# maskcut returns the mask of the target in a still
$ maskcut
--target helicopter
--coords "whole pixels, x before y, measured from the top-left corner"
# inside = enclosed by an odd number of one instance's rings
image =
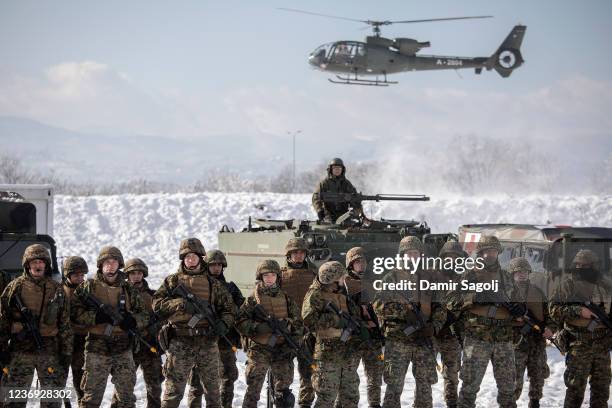
[[[331,83],[349,85],[388,86],[399,82],[387,80],[387,75],[411,71],[462,69],[473,68],[476,74],[481,74],[483,68],[489,71],[493,69],[504,78],[509,77],[514,70],[521,66],[524,62],[520,49],[526,30],[526,25],[516,25],[494,53],[488,57],[467,57],[432,55],[416,55],[421,49],[430,47],[430,41],[421,42],[411,38],[401,38],[389,39],[381,36],[381,26],[398,24],[490,18],[494,16],[471,16],[394,21],[362,20],[281,7],[280,10],[363,23],[372,27],[373,35],[367,36],[365,42],[355,41],[338,41],[318,46],[308,57],[309,64],[316,69],[336,74],[334,78],[327,78]],[[367,76],[375,76],[375,79],[363,78]]]

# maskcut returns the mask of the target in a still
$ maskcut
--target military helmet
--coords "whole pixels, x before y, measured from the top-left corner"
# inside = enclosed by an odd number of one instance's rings
[[[459,242],[455,241],[446,241],[442,247],[439,253],[439,257],[443,258],[448,255],[456,255],[459,257],[467,257],[468,255],[464,250],[462,246]]]
[[[263,260],[258,264],[256,271],[256,280],[263,280],[263,275],[267,273],[273,273],[277,274],[278,279],[280,280],[281,274],[280,266],[277,261],[271,260]]]
[[[596,253],[591,250],[587,249],[582,249],[578,251],[573,260],[572,263],[573,264],[579,263],[587,265],[591,265],[591,267],[595,268],[597,267],[598,259]]]
[[[188,253],[194,253],[202,257],[206,255],[205,249],[201,242],[198,238],[188,238],[182,240],[180,244],[179,253],[179,260],[183,260]]]
[[[513,258],[508,265],[507,270],[510,274],[511,274],[522,271],[526,271],[531,274],[532,270],[531,266],[528,261],[528,260],[522,257],[516,257],[518,258]]]
[[[63,273],[64,277],[69,278],[71,274],[81,272],[85,274],[89,272],[87,264],[83,257],[77,256],[68,256],[63,261]]]
[[[208,252],[207,252],[204,259],[207,264],[221,264],[224,268],[227,267],[227,261],[225,256],[223,252],[219,250],[214,249]]]
[[[132,258],[128,260],[127,260],[125,264],[124,272],[128,274],[131,272],[137,271],[141,271],[143,273],[143,277],[146,278],[148,275],[148,267],[142,259],[138,258]]]
[[[290,238],[285,247],[285,253],[286,257],[289,257],[292,251],[303,250],[307,253],[308,251],[308,245],[305,239],[301,237],[296,237],[294,238]]]
[[[322,264],[319,269],[318,274],[318,279],[320,283],[325,285],[330,284],[339,280],[343,275],[348,274],[345,268],[339,261],[329,261]]]
[[[352,263],[357,260],[361,258],[366,258],[366,253],[364,248],[362,247],[352,247],[346,254],[346,260],[345,264],[347,269],[351,269],[352,267]]]
[[[29,270],[29,262],[38,259],[40,259],[44,261],[48,270],[51,270],[51,265],[52,263],[50,254],[46,247],[40,244],[34,244],[27,247],[24,252],[22,259],[22,265],[25,270]]]
[[[341,166],[342,168],[342,175],[344,175],[346,168],[341,158],[333,158],[329,163],[327,167],[327,171],[330,176],[332,171],[332,166]]]
[[[124,260],[121,251],[117,247],[111,246],[104,246],[101,250],[98,256],[96,265],[98,270],[102,270],[102,265],[105,260],[112,258],[117,260],[119,264],[119,269],[124,268]]]
[[[418,250],[421,254],[425,252],[425,249],[423,244],[419,238],[415,236],[407,236],[402,238],[399,244],[399,249],[398,251],[401,256],[410,250]]]
[[[496,249],[501,255],[502,249],[501,243],[498,238],[494,236],[490,235],[482,235],[476,247],[477,253],[480,253],[485,250],[490,249]]]

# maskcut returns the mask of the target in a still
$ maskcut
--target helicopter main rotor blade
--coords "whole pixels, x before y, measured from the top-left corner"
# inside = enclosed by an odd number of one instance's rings
[[[279,10],[294,12],[299,13],[312,15],[330,18],[339,19],[343,20],[356,22],[369,23],[369,21],[367,20],[362,20],[349,18],[338,16],[324,14],[311,12],[303,10],[296,9],[290,8],[276,8]]]
[[[473,16],[459,17],[441,18],[427,19],[415,20],[393,21],[384,21],[385,25],[391,24],[402,23],[418,23],[425,22],[446,21],[455,20],[476,19],[491,18],[494,16],[486,15],[484,16]]]

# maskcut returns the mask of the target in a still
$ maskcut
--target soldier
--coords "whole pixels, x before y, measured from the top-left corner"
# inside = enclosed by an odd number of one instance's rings
[[[84,373],[81,384],[84,396],[80,401],[80,407],[98,407],[102,402],[109,374],[114,385],[117,399],[117,407],[134,407],[136,399],[133,391],[136,381],[136,369],[132,352],[132,341],[128,333],[135,333],[139,327],[144,327],[148,319],[143,301],[137,290],[125,281],[123,272],[124,262],[121,250],[112,246],[106,246],[101,249],[96,262],[97,270],[95,278],[86,280],[76,288],[71,305],[73,323],[87,327],[88,332],[85,347]]]
[[[410,363],[413,365],[412,370],[416,384],[413,407],[432,407],[432,384],[437,383],[436,363],[432,340],[433,332],[440,329],[446,318],[442,308],[434,304],[431,292],[420,290],[419,283],[420,279],[425,278],[425,272],[420,268],[414,269],[415,260],[424,254],[424,246],[418,237],[406,236],[400,242],[398,252],[401,257],[407,257],[410,261],[406,268],[391,270],[383,279],[383,283],[415,282],[416,291],[378,291],[373,305],[385,334],[385,355],[383,379],[387,385],[383,404],[384,408],[399,408],[406,374]]]
[[[564,408],[576,408],[582,405],[587,382],[590,377],[590,408],[608,407],[611,378],[611,361],[609,352],[612,346],[612,338],[610,332],[585,304],[587,302],[599,307],[607,316],[611,316],[612,300],[612,282],[599,271],[597,255],[591,250],[581,249],[573,259],[571,274],[555,289],[550,306],[551,317],[569,334],[569,349],[566,356],[566,370],[564,374],[566,389]]]
[[[338,217],[347,212],[349,209],[349,202],[343,202],[337,203],[321,200],[320,193],[357,193],[356,189],[349,180],[345,178],[346,169],[341,158],[333,158],[330,162],[327,168],[327,176],[320,181],[315,190],[312,197],[312,204],[314,209],[317,214],[319,220],[322,221],[334,223]],[[356,210],[360,212],[362,209],[360,202],[355,202],[350,204]]]
[[[261,389],[269,370],[273,380],[274,406],[281,408],[292,408],[296,400],[289,388],[293,380],[294,370],[293,358],[295,353],[282,338],[278,338],[276,346],[269,346],[269,342],[273,334],[273,327],[265,320],[266,316],[277,320],[282,326],[287,328],[295,343],[299,344],[303,331],[303,326],[297,306],[280,288],[280,267],[276,261],[270,260],[264,260],[257,267],[255,289],[240,309],[237,326],[241,333],[247,337],[247,352],[248,360],[245,374],[247,386],[242,407],[247,408],[255,408],[259,400]],[[256,310],[258,304],[264,310]]]
[[[168,332],[163,330],[159,337],[166,337],[161,343],[167,353],[164,369],[166,384],[161,407],[179,407],[190,372],[194,366],[205,393],[206,407],[211,408],[220,408],[219,357],[218,341],[225,336],[234,323],[235,309],[231,296],[223,284],[208,274],[203,259],[206,251],[198,238],[189,238],[181,241],[179,251],[180,264],[176,273],[167,277],[154,295],[153,310],[163,319],[167,318],[170,324]],[[208,313],[208,318],[202,316],[202,312]]]
[[[459,371],[461,364],[461,357],[460,330],[459,323],[454,320],[449,312],[446,322],[440,331],[436,333],[433,339],[436,351],[440,353],[442,364],[442,374],[444,381],[444,396],[446,404],[448,408],[457,408],[457,395],[459,378]],[[467,258],[467,254],[463,249],[460,243],[453,241],[447,241],[440,250],[439,256],[443,261],[443,265],[450,264],[451,259],[453,265],[457,265],[456,259]],[[456,273],[454,267],[444,269],[444,267],[435,272],[434,281],[444,283],[451,281],[458,282],[460,275]],[[437,291],[435,295],[439,303],[445,302],[448,291]]]
[[[463,357],[460,375],[462,383],[457,407],[466,408],[474,408],[478,391],[489,362],[491,361],[498,391],[497,402],[501,408],[516,408],[516,403],[514,399],[515,367],[512,326],[514,319],[525,315],[525,306],[519,303],[511,303],[509,298],[514,288],[512,279],[499,263],[498,256],[503,249],[497,237],[483,235],[477,245],[477,254],[482,263],[473,270],[466,272],[464,279],[471,283],[491,284],[498,283],[497,292],[493,289],[479,292],[471,291],[455,291],[450,295],[447,306],[454,315],[459,317],[464,328]]]
[[[73,334],[70,322],[70,310],[61,286],[51,278],[51,258],[48,251],[43,245],[35,244],[27,247],[23,256],[22,262],[24,273],[9,283],[0,297],[0,353],[5,354],[4,360],[8,359],[8,366],[3,368],[2,386],[6,389],[15,388],[30,389],[35,369],[42,388],[62,388],[65,383],[64,369],[71,361]],[[60,402],[41,402],[41,407],[60,407]],[[14,402],[6,405],[26,407],[26,402],[19,403]]]
[[[546,346],[546,339],[551,338],[553,334],[550,328],[552,323],[548,315],[547,301],[542,291],[534,285],[530,284],[529,277],[531,266],[525,258],[518,257],[511,260],[508,266],[508,271],[513,277],[516,287],[511,298],[525,303],[528,311],[527,317],[528,321],[524,318],[520,318],[514,321],[513,340],[515,345],[516,379],[514,395],[515,401],[519,399],[522,391],[525,369],[527,369],[529,380],[529,408],[539,408],[545,379],[549,377],[550,373],[547,363]],[[531,327],[535,323],[537,327]]]
[[[316,268],[308,260],[308,246],[304,238],[290,238],[285,247],[285,253],[286,259],[285,266],[281,269],[283,290],[296,304],[301,312],[305,295],[317,274]],[[298,398],[298,403],[300,408],[307,408],[311,406],[315,398],[315,394],[311,383],[312,369],[311,364],[305,360],[302,355],[298,355],[297,360],[300,379],[300,388]],[[314,348],[314,337],[308,334],[304,338],[305,346],[311,350]]]
[[[367,267],[367,261],[365,250],[361,247],[355,247],[346,252],[346,266],[348,274],[345,282],[348,293],[352,301],[361,308],[361,317],[367,326],[370,333],[371,342],[360,342],[356,345],[357,349],[350,362],[349,369],[356,372],[361,359],[363,363],[367,381],[367,395],[369,408],[380,408],[382,379],[384,365],[382,355],[383,337],[379,326],[377,317],[369,300],[371,294],[368,290],[369,288],[363,278]],[[352,388],[346,387],[344,378],[340,387],[339,398],[336,402],[339,407],[343,407],[342,401],[359,396],[358,383],[354,383]]]
[[[220,376],[221,382],[220,391],[221,403],[224,408],[231,408],[234,394],[234,384],[238,377],[238,373],[236,353],[232,347],[224,340],[219,340],[218,344],[220,356]],[[227,266],[226,258],[222,251],[216,250],[212,250],[207,252],[204,258],[209,274],[223,284],[229,292],[236,307],[239,308],[243,304],[245,300],[240,290],[233,281],[228,283],[224,275],[224,270]],[[188,399],[188,404],[189,408],[201,408],[201,398],[204,392],[201,386],[198,375],[193,368],[189,380],[190,387]],[[233,345],[237,347],[240,345],[240,336],[233,326],[227,336]]]
[[[344,288],[344,281],[346,274],[346,269],[337,261],[324,262],[319,269],[317,278],[310,287],[305,297],[302,309],[302,317],[305,325],[315,336],[316,340],[314,357],[315,367],[312,377],[312,384],[317,396],[314,407],[331,408],[339,394],[341,379],[346,382],[346,387],[353,388],[356,382],[358,388],[359,379],[356,372],[349,369],[350,355],[353,351],[348,344],[353,336],[358,336],[365,341],[369,340],[367,330],[361,330],[360,312],[354,303],[349,301]],[[344,408],[350,408],[357,407],[359,396],[355,395],[351,401],[341,401]],[[357,322],[359,326],[355,331],[352,327],[352,322]]]
[[[149,285],[146,279],[148,276],[148,267],[142,259],[138,258],[133,258],[126,261],[124,271],[127,276],[128,283],[137,290],[143,300],[148,319],[146,327],[142,333],[146,341],[154,346],[157,342],[157,334],[163,322],[154,314],[152,307],[152,301],[155,291],[149,288]],[[163,381],[161,356],[157,353],[144,347],[139,347],[134,350],[133,356],[136,369],[140,367],[142,371],[147,391],[147,408],[157,408],[161,406],[161,385]],[[112,407],[117,407],[117,396],[115,392],[113,396]]]
[[[87,333],[87,329],[84,325],[79,325],[73,322],[72,324],[73,334],[73,351],[71,361],[69,365],[72,371],[72,382],[79,401],[83,396],[83,392],[81,387],[81,383],[84,372],[83,371],[85,351],[85,341]],[[63,264],[63,285],[66,301],[69,305],[72,300],[76,288],[85,281],[85,276],[88,272],[88,266],[85,260],[79,256],[69,256],[64,259]],[[65,374],[68,375],[68,367],[66,367]]]

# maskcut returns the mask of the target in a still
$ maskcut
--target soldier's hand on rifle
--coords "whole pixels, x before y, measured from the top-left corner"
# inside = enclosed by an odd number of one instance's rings
[[[581,307],[581,309],[580,316],[585,319],[591,319],[594,315],[590,309],[586,307]]]
[[[112,324],[114,323],[111,317],[104,311],[104,307],[100,307],[97,311],[95,317],[95,324]]]
[[[137,328],[137,323],[135,319],[132,315],[132,314],[128,312],[124,316],[120,323],[119,322],[119,327],[126,332]]]
[[[186,313],[192,315],[193,315],[197,314],[197,310],[195,305],[191,302],[186,300],[183,301],[182,310]]]
[[[344,318],[342,318],[336,315],[335,318],[336,318],[336,322],[334,325],[335,328],[342,329],[346,328],[348,325],[348,320]]]
[[[224,336],[228,333],[229,329],[227,325],[221,320],[216,321],[214,327],[214,331],[219,337]]]

